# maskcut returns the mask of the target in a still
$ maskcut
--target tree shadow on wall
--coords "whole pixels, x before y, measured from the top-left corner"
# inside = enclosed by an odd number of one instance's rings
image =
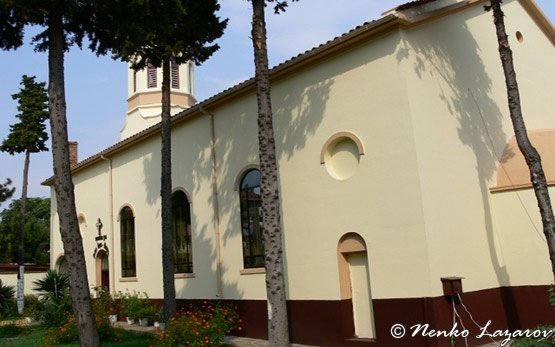
[[[413,69],[420,81],[433,80],[437,86],[438,95],[427,95],[431,98],[439,98],[444,105],[444,112],[436,117],[454,117],[458,123],[457,134],[461,144],[470,148],[475,157],[476,180],[479,184],[485,229],[491,262],[500,286],[510,285],[510,276],[505,266],[498,261],[503,258],[497,251],[488,183],[495,179],[499,160],[507,141],[508,136],[503,129],[507,121],[505,117],[506,111],[500,108],[493,96],[491,74],[484,64],[482,48],[468,28],[467,22],[479,14],[471,10],[449,17],[449,24],[433,29],[426,28],[409,32],[411,40],[405,41],[397,53],[399,63],[410,57],[414,58]],[[505,308],[505,316],[510,329],[514,329],[521,325],[513,294],[509,291],[502,291],[501,300]],[[492,41],[483,45],[483,49],[495,49],[496,45],[494,28],[492,22],[489,37]],[[459,215],[460,220],[453,220],[453,224],[462,225],[469,224],[467,219],[473,216]],[[449,193],[449,187],[443,187],[440,194],[455,195],[465,190],[456,189]],[[457,239],[463,241],[466,235],[453,233],[452,245],[458,245]],[[468,230],[468,233],[481,233],[481,230]],[[419,85],[414,85],[409,88],[421,89]],[[437,132],[442,129],[431,129]]]

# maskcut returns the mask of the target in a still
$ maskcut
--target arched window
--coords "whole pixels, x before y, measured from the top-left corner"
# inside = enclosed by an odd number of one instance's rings
[[[135,232],[134,217],[133,212],[130,207],[124,207],[120,213],[120,224],[121,246],[121,261],[122,277],[135,277],[136,275]]]
[[[262,239],[263,227],[262,212],[261,205],[262,207],[260,180],[260,170],[253,169],[247,172],[242,179],[239,189],[240,193],[241,224],[242,230],[242,237],[244,264],[244,268],[251,268],[264,267],[264,251]]]
[[[60,273],[68,274],[68,265],[64,255],[62,255],[57,259],[56,264],[56,270]]]
[[[191,219],[189,202],[186,195],[183,191],[176,191],[172,196],[172,227],[174,243],[173,247],[174,257],[174,273],[193,273],[191,231]]]

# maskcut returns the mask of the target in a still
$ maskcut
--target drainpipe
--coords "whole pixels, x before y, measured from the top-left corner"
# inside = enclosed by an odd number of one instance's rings
[[[109,166],[109,202],[110,236],[111,241],[110,264],[110,291],[113,296],[116,292],[115,291],[115,257],[114,250],[115,252],[114,229],[114,224],[113,201],[113,186],[112,163],[112,159],[108,158],[101,154],[100,158],[108,162]]]
[[[206,111],[199,105],[199,110],[204,114],[210,118],[211,148],[211,169],[212,183],[213,205],[215,238],[217,267],[217,292],[216,297],[220,299],[224,299],[223,291],[222,268],[221,246],[220,239],[220,218],[218,197],[217,184],[217,170],[215,144],[215,132],[214,115]]]

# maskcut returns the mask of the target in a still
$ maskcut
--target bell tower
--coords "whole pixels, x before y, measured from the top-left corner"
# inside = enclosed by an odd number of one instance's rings
[[[135,71],[128,66],[128,107],[125,124],[120,132],[120,140],[123,140],[161,121],[161,104],[162,92],[161,88],[162,80],[162,69],[150,65],[141,70]],[[170,84],[171,88],[171,114],[172,116],[192,106],[196,101],[194,97],[194,65],[190,62],[179,65],[171,63],[171,80]]]

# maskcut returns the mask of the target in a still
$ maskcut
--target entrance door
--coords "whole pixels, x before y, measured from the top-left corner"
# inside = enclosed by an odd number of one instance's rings
[[[101,263],[100,264],[100,286],[105,289],[109,291],[109,266],[108,257],[105,251],[100,251],[97,257],[97,262]]]
[[[355,329],[355,335],[360,338],[374,338],[374,327],[372,307],[370,299],[371,297],[370,291],[367,255],[361,252],[349,254],[348,259],[350,273],[352,297],[353,309],[353,314]]]

